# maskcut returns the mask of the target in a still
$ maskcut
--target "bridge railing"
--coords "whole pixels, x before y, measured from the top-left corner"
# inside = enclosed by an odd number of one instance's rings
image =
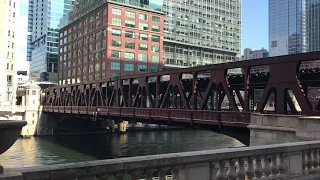
[[[162,180],[169,179],[178,180],[210,180],[221,179],[238,180],[249,179],[247,180],[258,179],[316,179],[320,177],[320,141],[311,141],[307,142],[301,142],[284,144],[248,147],[191,152],[157,155],[106,160],[77,163],[14,169],[10,170],[22,173],[23,179],[39,179],[40,174],[42,179],[122,179],[125,177],[137,180],[139,179],[152,180],[155,178]]]

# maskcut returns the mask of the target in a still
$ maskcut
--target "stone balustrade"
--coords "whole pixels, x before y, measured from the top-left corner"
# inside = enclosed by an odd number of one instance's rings
[[[25,106],[19,105],[0,105],[0,111],[7,111],[20,112],[24,112],[25,110]]]
[[[46,166],[15,169],[7,169],[8,172],[20,173],[21,179],[30,180],[58,179],[97,180],[118,180],[127,179],[136,180],[140,179],[151,180],[157,179],[162,180],[214,180],[271,179],[316,179],[320,178],[320,141],[311,141],[307,142],[300,142],[283,144],[249,147],[190,152],[149,156],[125,158],[77,163]]]

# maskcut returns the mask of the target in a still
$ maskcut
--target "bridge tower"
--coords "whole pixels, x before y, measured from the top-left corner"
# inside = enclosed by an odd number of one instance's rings
[[[39,119],[39,113],[41,112],[40,105],[40,99],[41,89],[34,81],[30,81],[32,82],[26,86],[25,89],[25,95],[22,99],[23,106],[24,104],[26,108],[25,109],[24,119],[27,121],[27,125],[22,128],[21,135],[24,136],[30,136],[35,135],[36,131],[36,127]]]

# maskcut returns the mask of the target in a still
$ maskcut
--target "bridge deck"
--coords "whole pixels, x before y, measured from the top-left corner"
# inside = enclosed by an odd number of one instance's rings
[[[221,111],[220,112],[210,111],[188,110],[188,111],[181,109],[167,109],[145,108],[136,108],[114,107],[79,107],[47,106],[43,107],[43,111],[47,112],[51,112],[69,114],[77,115],[102,116],[106,116],[112,118],[121,118],[122,121],[128,119],[133,120],[142,119],[150,122],[155,121],[172,122],[176,122],[187,123],[191,125],[199,124],[200,125],[212,125],[223,126],[246,127],[250,122],[250,112],[243,112]]]

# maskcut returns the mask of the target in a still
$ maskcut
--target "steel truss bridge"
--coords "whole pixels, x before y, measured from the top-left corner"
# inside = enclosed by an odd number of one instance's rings
[[[43,104],[43,111],[47,113],[61,113],[73,115],[89,115],[114,118],[125,120],[139,121],[164,124],[177,123],[188,124],[192,126],[213,127],[220,131],[230,128],[233,133],[238,129],[245,132],[250,121],[250,113],[297,114],[315,116],[320,114],[320,101],[313,95],[309,94],[310,89],[320,89],[320,52],[307,53],[251,60],[181,69],[151,73],[146,73],[123,77],[119,77],[93,82],[88,82],[52,87],[45,92]],[[266,72],[256,73],[249,71],[258,67],[270,69]],[[273,97],[274,108],[267,109],[269,98]],[[255,100],[255,91],[262,91],[259,101]],[[304,68],[303,64],[314,64],[319,66],[312,68]]]

